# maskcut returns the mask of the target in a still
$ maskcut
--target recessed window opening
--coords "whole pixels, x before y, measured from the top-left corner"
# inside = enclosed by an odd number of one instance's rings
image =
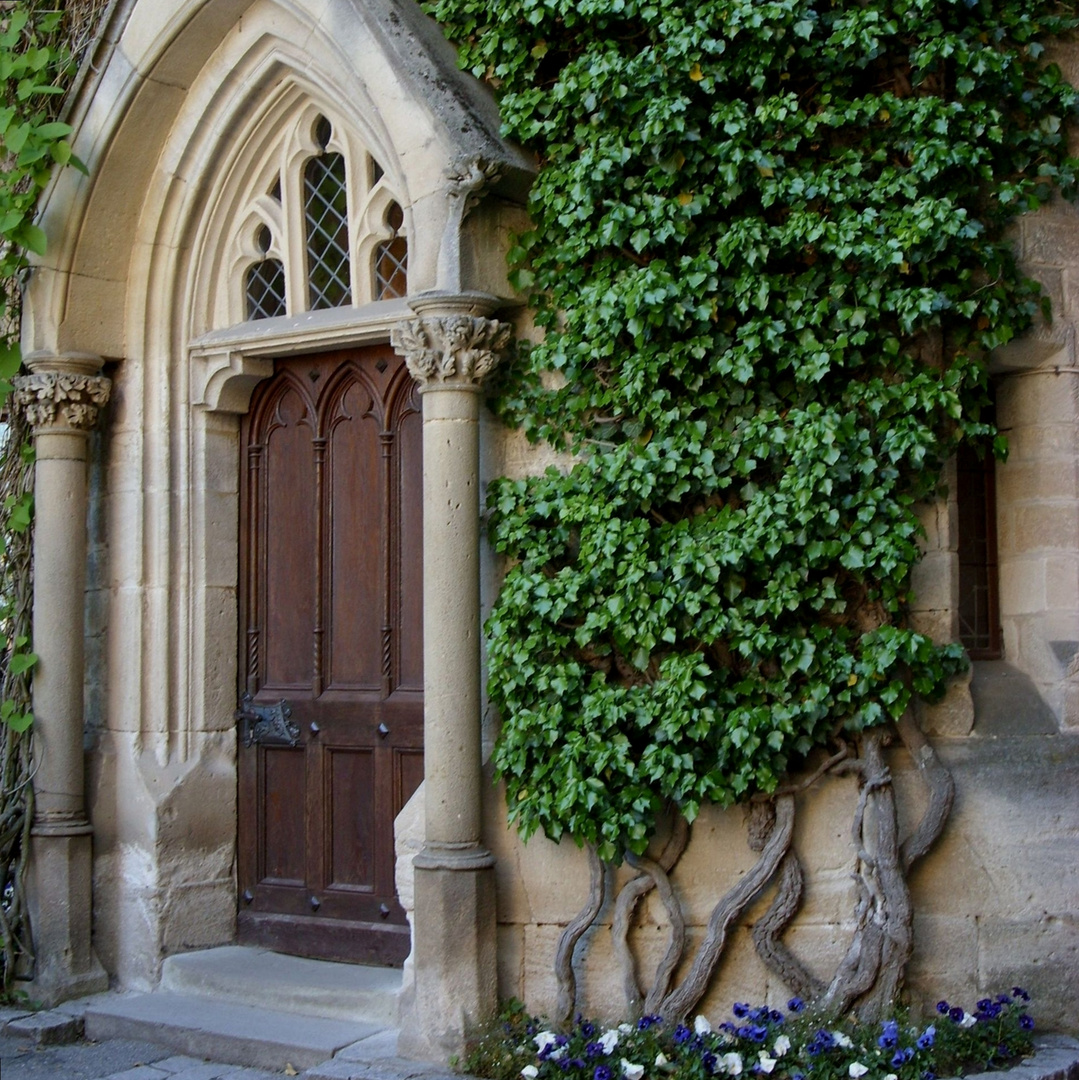
[[[991,449],[964,444],[957,454],[957,478],[960,639],[973,660],[999,659],[1002,655],[1002,640],[999,611],[999,580],[996,525],[995,460]]]

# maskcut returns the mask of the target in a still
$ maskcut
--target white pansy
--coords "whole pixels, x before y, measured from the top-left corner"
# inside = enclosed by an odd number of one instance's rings
[[[634,1030],[632,1025],[628,1023],[623,1023],[618,1025],[617,1031],[623,1034],[630,1034]]]
[[[624,1058],[621,1059],[622,1071],[622,1075],[628,1080],[641,1080],[645,1071],[644,1065],[635,1064],[628,1061]]]
[[[520,1075],[528,1080],[534,1080],[538,1075],[538,1070],[536,1066],[532,1065],[528,1065],[520,1070]]]
[[[852,1046],[852,1039],[844,1033],[839,1031],[833,1031],[832,1034],[836,1044],[840,1047],[846,1049]]]
[[[534,1040],[538,1053],[542,1053],[546,1049],[556,1043],[557,1039],[556,1033],[552,1031],[543,1031],[534,1036]]]
[[[863,1076],[869,1071],[868,1067],[858,1062],[853,1062],[849,1065],[848,1072],[849,1076],[854,1080]]]
[[[791,1042],[789,1037],[785,1034],[781,1034],[775,1041],[774,1046],[774,1053],[777,1058],[784,1056],[791,1049]]]
[[[974,1026],[977,1022],[976,1017],[968,1013],[964,1012],[963,1018],[959,1023],[960,1027],[965,1029]]]
[[[549,1055],[549,1060],[554,1061],[559,1061],[566,1057],[568,1052],[568,1049],[565,1045],[552,1051]]]
[[[892,1073],[888,1074],[884,1077],[884,1080],[898,1080],[897,1074]]]
[[[759,1071],[766,1074],[772,1073],[778,1061],[768,1055],[766,1051],[762,1050],[759,1053]]]
[[[731,1052],[724,1055],[719,1059],[719,1063],[726,1072],[732,1076],[737,1076],[741,1074],[743,1070],[743,1060],[740,1054],[735,1052]]]
[[[656,1067],[662,1067],[668,1064],[668,1059],[664,1053],[660,1052],[657,1055],[654,1063]]]
[[[713,1029],[707,1018],[702,1015],[697,1015],[694,1020],[694,1030],[697,1035],[703,1035],[711,1033]]]
[[[618,1044],[619,1040],[619,1032],[614,1029],[609,1029],[602,1035],[598,1041],[602,1048],[604,1054],[610,1055]]]

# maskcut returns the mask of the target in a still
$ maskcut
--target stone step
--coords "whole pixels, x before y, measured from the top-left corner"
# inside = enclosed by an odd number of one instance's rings
[[[165,991],[103,998],[90,1005],[85,1014],[85,1037],[96,1041],[118,1038],[150,1042],[182,1054],[226,1063],[284,1071],[290,1066],[298,1071],[325,1062],[341,1050],[386,1030],[376,1023],[314,1017],[205,996],[183,995]]]
[[[243,946],[226,946],[168,957],[162,967],[161,990],[188,996],[219,998],[235,1003],[323,1018],[394,1026],[397,1018],[397,1000],[403,975],[399,969],[322,961],[275,953],[265,949]]]

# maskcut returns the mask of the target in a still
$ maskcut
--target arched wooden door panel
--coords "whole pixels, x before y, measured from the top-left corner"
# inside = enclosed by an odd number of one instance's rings
[[[422,564],[422,447],[419,397],[403,363],[386,345],[277,361],[274,376],[258,386],[241,430],[241,691],[250,698],[239,734],[239,941],[322,958],[399,964],[409,952],[408,927],[394,891],[393,820],[423,777]],[[283,700],[290,714],[274,717],[274,706]]]

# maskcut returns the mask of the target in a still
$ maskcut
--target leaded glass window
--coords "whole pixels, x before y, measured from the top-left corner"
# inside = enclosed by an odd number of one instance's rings
[[[285,269],[281,259],[267,257],[249,267],[246,275],[245,290],[248,320],[253,320],[284,315],[287,311]],[[260,251],[266,255],[272,245],[272,234],[264,225],[259,231],[256,242]]]
[[[308,104],[296,118],[296,125],[283,133],[280,157],[259,174],[258,187],[251,192],[236,237],[234,260],[236,286],[229,304],[233,320],[256,320],[406,297],[408,290],[407,216],[392,177],[346,126]]]
[[[312,310],[344,306],[351,303],[351,275],[346,167],[343,155],[325,150],[308,162],[304,174],[305,218],[307,245],[309,303]],[[323,117],[317,128],[317,141],[325,148],[331,139],[330,124]]]
[[[386,216],[386,223],[392,231],[391,237],[379,243],[375,250],[375,298],[380,300],[407,296],[407,266],[408,252],[406,239],[400,232],[404,219],[400,206],[394,201],[389,207]]]
[[[285,273],[283,263],[276,259],[266,259],[251,266],[248,272],[246,292],[247,302],[247,319],[252,320],[285,315],[287,311],[285,293]]]

